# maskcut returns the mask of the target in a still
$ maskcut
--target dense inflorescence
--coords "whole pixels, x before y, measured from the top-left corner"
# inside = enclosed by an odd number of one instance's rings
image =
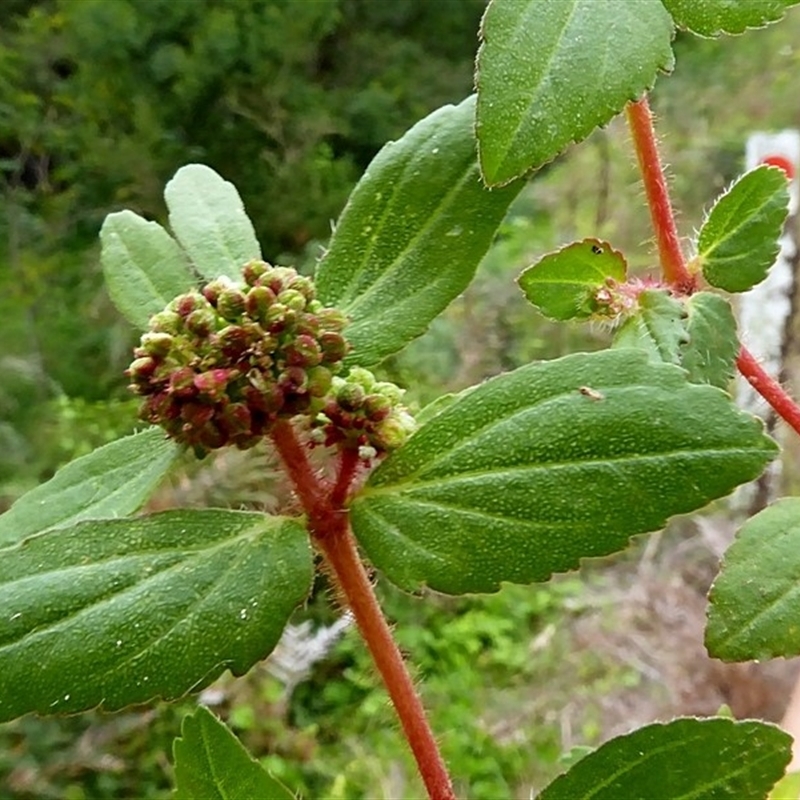
[[[223,277],[206,284],[202,289],[179,296],[150,320],[150,331],[144,334],[128,372],[132,390],[145,398],[140,411],[141,418],[164,427],[173,439],[192,446],[199,455],[230,444],[243,449],[256,445],[276,420],[306,413],[312,416],[322,409],[336,372],[349,347],[342,333],[347,318],[338,310],[324,307],[316,298],[312,279],[298,275],[294,269],[253,261],[243,267],[243,286]]]
[[[312,441],[330,446],[334,445],[345,448],[358,449],[360,457],[367,461],[401,446],[416,428],[416,422],[401,403],[403,391],[393,383],[377,381],[370,371],[360,368],[352,368],[346,378],[334,377],[331,390],[325,400],[323,408],[313,422]]]

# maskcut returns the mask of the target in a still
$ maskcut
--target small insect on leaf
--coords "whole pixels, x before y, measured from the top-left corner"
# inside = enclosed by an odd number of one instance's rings
[[[581,394],[595,401],[603,400],[605,396],[600,392],[590,387],[586,386],[581,386],[578,390]]]

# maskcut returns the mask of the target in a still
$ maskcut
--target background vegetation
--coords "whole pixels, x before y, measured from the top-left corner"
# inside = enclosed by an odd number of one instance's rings
[[[354,183],[379,148],[435,108],[469,94],[482,0],[192,0],[4,0],[0,14],[0,510],[71,458],[132,429],[136,417],[123,377],[133,333],[115,314],[103,291],[96,241],[104,215],[123,206],[163,222],[162,185],[182,163],[205,162],[238,186],[268,258],[310,268]],[[545,587],[509,587],[494,597],[415,601],[381,587],[402,646],[414,655],[446,756],[470,798],[524,796],[556,772],[564,745],[595,742],[604,732],[602,703],[587,699],[641,680],[642,670],[605,665],[587,649],[565,672],[566,650],[576,643],[569,622],[586,616],[588,589],[571,579]],[[473,286],[425,336],[385,365],[388,374],[411,387],[410,398],[421,406],[439,394],[534,359],[603,344],[606,331],[586,335],[539,319],[521,297],[512,280],[536,256],[570,238],[599,235],[638,255],[637,268],[652,267],[648,222],[622,124],[614,123],[540,172],[511,211]],[[384,695],[356,638],[347,634],[327,661],[291,693],[269,674],[219,686],[219,709],[276,773],[314,797],[402,796],[414,793],[413,773]],[[734,40],[678,39],[676,76],[660,81],[653,95],[685,234],[698,224],[704,207],[741,169],[745,138],[752,130],[800,126],[800,12],[793,10],[783,24]],[[21,798],[167,797],[170,744],[185,706],[148,708],[111,717],[91,713],[64,720],[28,719],[0,728],[0,783],[5,797]],[[187,465],[157,499],[162,506],[213,499],[215,503],[264,507],[275,501],[271,488],[258,485],[269,466],[263,454]],[[317,625],[332,619],[323,586],[305,613]],[[580,729],[565,732],[562,708],[572,702],[580,708]]]

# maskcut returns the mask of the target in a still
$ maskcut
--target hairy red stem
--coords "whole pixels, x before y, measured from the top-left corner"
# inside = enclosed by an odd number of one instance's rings
[[[658,151],[652,115],[646,94],[640,101],[629,103],[625,110],[636,151],[658,247],[663,278],[681,294],[691,294],[696,287],[695,277],[688,271],[682,251],[669,195],[667,184]]]
[[[358,465],[358,451],[343,451],[335,487],[330,491],[314,473],[293,427],[288,421],[278,421],[273,428],[272,437],[309,519],[309,528],[316,545],[324,557],[368,647],[392,700],[431,800],[455,800],[452,783],[427,720],[421,701],[378,603],[350,530],[348,511],[343,506]]]
[[[800,408],[796,403],[784,390],[777,381],[770,376],[746,348],[742,347],[737,358],[737,365],[741,373],[772,407],[778,415],[786,421],[796,432],[800,435]]]
[[[341,451],[338,475],[330,497],[331,503],[335,508],[339,508],[343,506],[347,500],[347,496],[356,474],[360,462],[357,449],[348,448]]]

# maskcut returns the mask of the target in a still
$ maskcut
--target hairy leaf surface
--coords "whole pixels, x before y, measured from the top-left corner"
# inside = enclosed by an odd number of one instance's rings
[[[166,186],[164,195],[169,211],[169,223],[175,235],[200,275],[210,281],[224,275],[236,281],[242,281],[241,269],[249,260],[261,258],[261,252],[252,223],[248,217],[236,188],[207,166],[199,164],[191,164],[180,168]]]
[[[172,699],[205,686],[227,668],[239,676],[270,652],[276,643],[290,614],[309,592],[312,568],[307,534],[296,521],[254,513],[214,510],[181,510],[132,519],[83,522],[69,529],[42,533],[0,552],[0,720],[8,720],[29,712],[44,714],[82,711],[99,705],[110,711],[157,697]]]
[[[621,111],[627,102],[636,99],[654,84],[658,70],[671,71],[674,61],[670,42],[674,32],[673,22],[660,0],[491,0],[481,26],[482,43],[477,57],[477,129],[481,170],[487,185],[501,185],[551,160],[573,141],[580,141]]]
[[[627,264],[623,255],[612,248],[609,243],[591,238],[569,244],[555,252],[547,254],[525,270],[519,277],[518,282],[528,301],[539,309],[547,317],[557,320],[583,319],[603,313],[603,308],[597,299],[597,293],[605,287],[608,279],[620,282],[626,280]]]
[[[195,713],[184,718],[181,730],[181,737],[175,740],[173,747],[176,785],[173,800],[278,800],[294,800],[294,795],[279,782],[268,774],[250,755],[230,730],[207,709],[201,706]]]
[[[680,364],[680,352],[682,347],[688,340],[688,333],[685,322],[686,315],[682,303],[664,290],[645,290],[638,296],[638,307],[619,328],[615,335],[612,346],[638,348],[648,353],[652,360],[673,364]]]
[[[725,555],[722,568],[710,592],[706,644],[712,656],[728,661],[772,658],[778,656],[790,657],[800,654],[800,498],[784,498],[745,522]]]
[[[424,332],[432,320],[469,284],[509,205],[522,187],[522,182],[493,192],[481,185],[476,161],[473,122],[475,100],[473,96],[457,106],[445,106],[419,122],[398,141],[387,144],[374,159],[350,197],[335,230],[328,251],[318,266],[316,278],[319,299],[344,311],[351,321],[345,333],[355,348],[347,361],[364,366],[374,365]]]
[[[575,764],[569,771],[555,780],[538,795],[538,800],[619,800],[623,798],[668,798],[672,800],[696,800],[701,797],[719,800],[762,800],[781,776],[791,757],[791,737],[774,725],[753,721],[740,722],[720,718],[698,719],[684,718],[665,723],[652,724],[610,740]]]
[[[647,355],[634,349],[620,349],[533,364],[490,380],[447,405],[374,471],[351,507],[354,532],[373,563],[400,587],[414,590],[425,584],[447,593],[494,591],[501,581],[528,582],[547,580],[554,572],[575,568],[582,557],[603,555],[623,548],[631,535],[660,528],[670,515],[691,511],[731,491],[738,484],[756,477],[776,452],[776,445],[763,434],[761,422],[737,410],[721,390],[704,385],[689,384],[680,368],[648,361]]]
[[[65,465],[49,480],[24,495],[6,512],[0,516],[0,546],[16,543],[26,537],[49,529],[66,527],[83,520],[122,517],[137,511],[147,499],[174,462],[179,452],[178,446],[167,438],[160,428],[152,427],[103,446]]]
[[[701,229],[698,241],[698,259],[706,280],[712,285],[730,292],[747,291],[766,277],[779,252],[779,239],[788,210],[789,195],[786,175],[779,167],[761,166],[741,177],[716,202]]]
[[[688,371],[691,381],[708,383],[723,389],[727,389],[735,375],[735,363],[740,347],[736,322],[731,305],[724,297],[708,292],[698,292],[690,297],[685,305],[688,316],[685,323],[689,341],[681,349],[681,365]]]
[[[666,290],[646,290],[638,296],[638,307],[619,328],[614,337],[612,347],[634,347],[648,353],[651,359],[681,366],[689,372],[689,380],[694,383],[706,383],[727,390],[734,375],[736,357],[740,347],[737,335],[736,322],[729,302],[724,298],[708,292],[700,292],[682,300],[672,297]]]
[[[797,0],[662,0],[677,25],[701,36],[712,37],[722,33],[739,34],[750,28],[758,28],[782,18],[786,9],[793,5],[797,4]]]
[[[188,290],[195,283],[195,276],[183,252],[175,240],[157,222],[149,222],[131,211],[125,210],[107,215],[100,232],[102,246],[101,259],[104,275],[111,299],[125,318],[140,330],[147,330],[150,316],[160,311],[176,296]]]

